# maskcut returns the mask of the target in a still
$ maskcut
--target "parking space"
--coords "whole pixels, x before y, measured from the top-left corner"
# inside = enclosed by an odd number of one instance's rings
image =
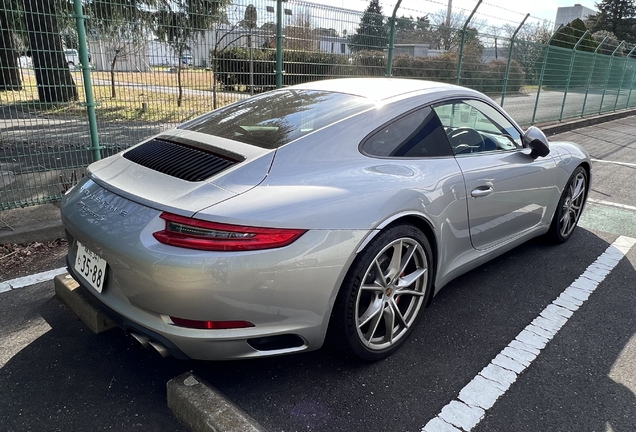
[[[316,352],[261,360],[222,362],[177,361],[144,349],[118,329],[95,336],[53,297],[53,282],[1,294],[0,309],[0,423],[8,430],[187,430],[172,414],[166,404],[166,381],[189,370],[211,383],[266,428],[275,431],[419,431],[440,413],[508,344],[585,271],[620,236],[636,237],[636,197],[629,185],[636,169],[636,128],[628,118],[555,136],[584,144],[595,159],[592,199],[577,231],[568,243],[556,247],[537,238],[453,281],[436,296],[408,342],[396,354],[381,362],[367,364],[327,347]],[[614,268],[533,361],[472,430],[479,431],[632,431],[636,422],[636,295],[636,246]]]

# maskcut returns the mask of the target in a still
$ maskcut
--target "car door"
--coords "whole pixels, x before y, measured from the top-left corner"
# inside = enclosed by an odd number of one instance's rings
[[[439,274],[445,274],[462,263],[455,262],[462,253],[473,251],[468,226],[468,217],[465,188],[463,176],[454,157],[443,128],[437,116],[429,106],[422,106],[390,121],[369,135],[360,145],[361,152],[372,158],[369,169],[380,169],[384,172],[405,172],[411,174],[396,176],[394,181],[400,181],[402,189],[395,197],[391,205],[401,214],[412,212],[424,213],[434,228],[439,255]]]
[[[521,134],[513,124],[493,106],[481,100],[453,100],[436,105],[434,109],[444,127],[457,161],[463,174],[466,188],[470,237],[474,248],[483,250],[491,248],[529,232],[541,224],[550,202],[558,191],[555,185],[555,164],[551,156],[533,159],[529,150],[522,147]]]

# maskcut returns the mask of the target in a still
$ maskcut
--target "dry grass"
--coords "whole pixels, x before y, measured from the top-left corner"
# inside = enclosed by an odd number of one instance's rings
[[[152,122],[181,122],[213,109],[212,92],[201,90],[211,88],[212,72],[184,70],[182,78],[184,93],[181,106],[177,108],[177,80],[176,73],[153,72],[145,73],[116,73],[116,97],[111,99],[110,72],[91,72],[94,98],[98,104],[96,111],[98,119],[111,120],[132,120]],[[35,78],[31,71],[23,73],[23,90],[0,92],[0,104],[13,106],[24,111],[48,116],[81,117],[86,116],[86,108],[79,103],[86,100],[81,72],[72,72],[78,90],[79,102],[60,104],[44,104],[39,102]],[[218,95],[218,106],[222,106],[237,100],[237,97],[223,93]]]
[[[115,72],[115,81],[122,83],[174,87],[178,85],[178,80],[176,68],[156,68],[151,72]],[[213,83],[213,72],[200,69],[182,69],[181,74],[182,86],[192,89],[203,90],[211,90]],[[106,71],[93,71],[91,74],[93,80],[105,80],[110,82],[110,72]]]

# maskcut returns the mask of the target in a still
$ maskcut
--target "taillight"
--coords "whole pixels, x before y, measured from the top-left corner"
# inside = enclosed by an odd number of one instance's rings
[[[250,227],[217,223],[184,217],[164,212],[160,217],[166,221],[165,229],[152,234],[160,242],[169,245],[193,249],[213,251],[245,251],[277,248],[289,245],[301,236],[307,230]]]
[[[256,327],[253,323],[246,321],[206,321],[192,320],[174,317],[169,317],[175,325],[182,327],[198,329],[210,329],[212,330],[245,328]]]

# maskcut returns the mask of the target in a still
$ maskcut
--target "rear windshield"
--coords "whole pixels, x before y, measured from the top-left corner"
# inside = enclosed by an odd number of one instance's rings
[[[218,109],[184,124],[178,128],[230,139],[268,149],[274,149],[323,127],[374,106],[372,102],[362,97],[339,93],[311,90],[284,89],[270,92]]]

